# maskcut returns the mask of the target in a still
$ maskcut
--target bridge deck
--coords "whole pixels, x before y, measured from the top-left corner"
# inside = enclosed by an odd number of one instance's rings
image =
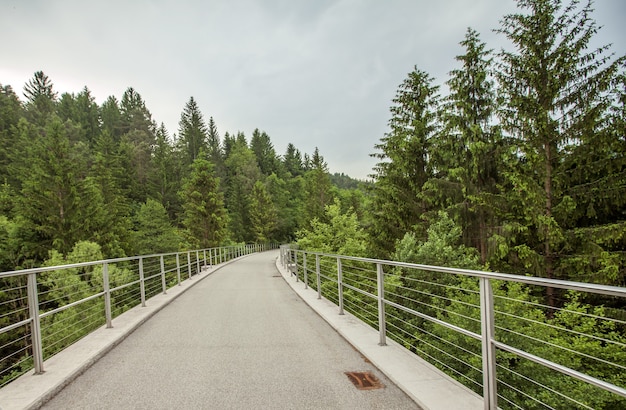
[[[345,341],[289,288],[275,267],[277,251],[247,256],[206,276],[139,327],[42,407],[47,409],[174,408],[319,408],[400,409],[419,408],[415,403]],[[374,390],[357,390],[344,373],[350,371],[372,371],[386,387]],[[29,376],[35,380],[49,375]],[[114,329],[100,329],[104,334]],[[55,373],[49,365],[47,373]],[[0,402],[0,408],[9,409]]]

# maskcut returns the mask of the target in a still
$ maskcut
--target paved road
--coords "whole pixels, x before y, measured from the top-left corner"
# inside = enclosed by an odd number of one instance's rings
[[[45,405],[44,409],[413,409],[419,407],[371,365],[293,292],[276,270],[274,263],[277,251],[251,255],[216,271],[163,309]],[[372,371],[386,387],[378,390],[357,390],[344,373],[348,371]]]

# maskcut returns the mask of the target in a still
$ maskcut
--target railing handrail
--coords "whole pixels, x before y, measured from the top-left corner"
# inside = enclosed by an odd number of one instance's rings
[[[96,265],[101,265],[105,263],[116,263],[128,261],[138,260],[141,258],[151,258],[163,256],[173,256],[182,254],[186,254],[189,252],[199,252],[217,249],[239,248],[253,244],[246,244],[244,245],[231,245],[197,249],[174,252],[160,253],[116,258],[91,261],[70,264],[66,264],[51,266],[46,266],[9,271],[0,272],[0,279],[8,277],[24,275],[32,273],[39,273],[64,269],[71,269]]]
[[[401,267],[415,269],[420,269],[430,271],[463,275],[464,276],[481,277],[489,279],[510,281],[532,285],[544,286],[570,290],[575,290],[611,296],[626,297],[626,287],[615,286],[565,280],[502,273],[496,272],[438,266],[395,261],[390,260],[343,255],[295,249],[290,249],[293,251],[330,258],[355,261]]]

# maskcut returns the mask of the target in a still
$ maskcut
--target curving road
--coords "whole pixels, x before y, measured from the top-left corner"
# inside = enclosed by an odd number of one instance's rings
[[[417,405],[370,364],[299,298],[274,268],[278,250],[249,256],[222,268],[204,279],[154,316],[45,405],[44,409],[416,409]],[[372,371],[386,387],[373,390],[357,390],[344,373],[350,371]]]

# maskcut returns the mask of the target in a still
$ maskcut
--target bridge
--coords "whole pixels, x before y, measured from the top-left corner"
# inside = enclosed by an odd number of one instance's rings
[[[494,317],[506,310],[494,304],[493,281],[514,279],[537,286],[551,286],[624,300],[626,289],[568,282],[543,283],[541,279],[390,262],[304,252],[285,247],[269,251],[254,245],[162,255],[153,255],[0,274],[5,293],[23,294],[22,298],[4,297],[16,306],[28,306],[27,312],[16,308],[13,319],[0,322],[0,336],[22,333],[3,339],[2,351],[18,352],[2,357],[4,386],[0,390],[0,409],[43,408],[414,408],[432,409],[529,408],[528,403],[546,403],[545,408],[594,408],[573,394],[545,386],[564,405],[553,407],[544,396],[517,402],[501,391],[511,383],[502,375],[500,352],[517,355],[599,391],[607,403],[625,404],[626,393],[620,377],[626,367],[622,356],[609,361],[601,354],[568,350],[599,361],[616,372],[603,378],[536,355],[536,349],[521,350],[512,340],[497,336]],[[439,274],[434,282],[421,277],[421,294],[438,295],[432,284],[453,287],[441,275],[453,275],[479,278],[480,290],[468,285],[464,291],[478,296],[478,328],[413,309],[424,301],[392,278],[395,272],[408,281],[410,271],[427,271]],[[478,342],[478,366],[468,363],[484,382],[461,383],[448,375],[456,371],[471,379],[471,371],[460,372],[452,356],[436,356],[421,343],[436,343],[426,337],[414,344],[401,322],[418,322],[401,318],[402,312],[422,321],[430,321],[459,334],[449,344],[464,346],[463,338]],[[89,294],[82,293],[75,283],[63,283],[64,293],[54,294],[51,289],[71,273],[103,290]],[[603,337],[601,343],[609,353],[625,348],[623,337]],[[608,320],[621,333],[626,322],[595,314],[593,320]],[[451,313],[456,302],[469,309],[473,302],[460,298],[448,306]],[[595,340],[601,337],[576,331],[576,338]],[[457,309],[455,313],[471,320],[473,314]],[[32,362],[32,370],[17,372]],[[25,359],[15,359],[26,352]]]

